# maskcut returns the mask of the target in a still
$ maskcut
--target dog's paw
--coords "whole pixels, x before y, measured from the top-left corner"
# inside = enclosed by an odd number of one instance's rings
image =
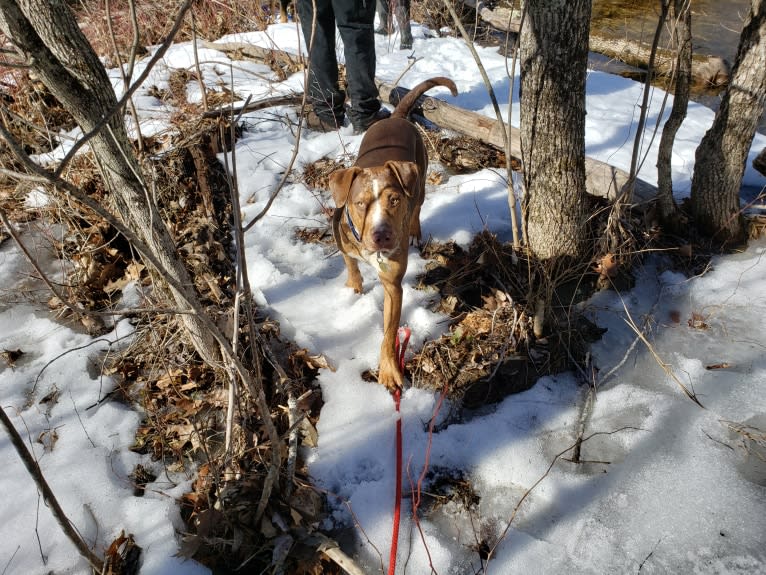
[[[357,294],[361,294],[362,292],[362,284],[361,280],[355,282],[349,279],[345,284],[346,287],[352,288],[355,293]]]
[[[381,361],[378,374],[378,382],[385,386],[389,391],[393,392],[404,387],[404,377],[395,362],[391,364],[387,364],[387,362]]]

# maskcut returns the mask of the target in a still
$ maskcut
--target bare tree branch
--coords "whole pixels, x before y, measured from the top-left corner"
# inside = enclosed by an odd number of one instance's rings
[[[52,513],[66,535],[75,546],[80,554],[86,559],[97,572],[101,571],[103,560],[91,550],[68,518],[42,473],[39,465],[33,455],[27,448],[22,438],[3,408],[0,405],[0,420],[5,428],[17,453],[35,482],[43,497],[46,504],[50,508]]]

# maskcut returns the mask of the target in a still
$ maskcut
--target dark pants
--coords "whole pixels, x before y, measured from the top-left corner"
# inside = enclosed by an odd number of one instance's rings
[[[391,16],[392,8],[400,31],[402,43],[412,45],[412,37],[410,21],[410,16],[411,0],[377,0],[376,3],[378,16],[380,21],[380,27],[388,34],[393,33],[393,22]]]
[[[339,84],[335,46],[336,34],[336,25],[343,43],[346,66],[347,88],[351,105],[348,113],[351,121],[355,126],[362,125],[380,109],[379,93],[375,81],[375,70],[376,60],[374,40],[374,30],[375,0],[314,0],[316,7],[316,24],[312,35],[313,15],[312,0],[297,0],[296,5],[306,44],[309,48],[310,67],[308,93],[316,114],[324,121],[341,124],[344,116],[345,93]]]

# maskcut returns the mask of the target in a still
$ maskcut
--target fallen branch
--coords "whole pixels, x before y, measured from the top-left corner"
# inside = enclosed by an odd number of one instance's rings
[[[277,74],[280,80],[284,80],[289,74],[299,71],[303,68],[303,62],[300,56],[276,49],[265,48],[246,42],[211,42],[202,40],[202,45],[206,48],[223,52],[232,60],[250,60],[265,64]]]
[[[25,444],[15,427],[3,408],[0,405],[0,420],[5,428],[17,453],[20,457],[42,495],[46,504],[50,509],[65,534],[74,545],[79,553],[89,562],[96,572],[100,572],[104,561],[94,553],[82,538],[66,515],[46,480],[36,460]]]
[[[229,106],[229,105],[204,112],[202,115],[205,118],[224,116],[234,116],[266,108],[285,105],[289,106],[294,105],[296,106],[302,103],[303,97],[301,94],[289,94],[289,95],[269,97],[256,101],[247,100],[244,104]]]

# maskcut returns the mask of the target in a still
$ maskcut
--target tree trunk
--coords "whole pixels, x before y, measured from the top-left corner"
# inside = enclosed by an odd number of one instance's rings
[[[674,100],[670,115],[665,123],[659,145],[657,161],[658,177],[658,192],[657,196],[660,220],[665,224],[672,227],[677,216],[677,206],[673,197],[671,157],[676,134],[686,116],[690,92],[692,52],[691,13],[689,0],[662,0],[669,4],[669,22],[671,30],[671,41],[677,52],[673,73],[671,77],[674,84]]]
[[[740,207],[739,194],[747,157],[766,98],[766,0],[751,0],[750,12],[746,17],[732,73],[732,80],[723,97],[712,126],[703,138],[697,150],[691,193],[692,212],[699,230],[705,234],[727,243],[741,243],[745,238],[744,220]]]
[[[586,190],[585,159],[585,89],[591,0],[527,0],[526,5],[527,14],[521,33],[521,98],[520,111],[521,151],[525,192],[522,205],[528,246],[535,255],[542,259],[570,256],[578,259],[583,254],[586,219],[584,199]]]
[[[168,273],[182,285],[190,286],[184,295],[171,288],[172,295],[180,307],[185,308],[187,299],[195,297],[189,275],[177,254],[174,243],[140,177],[140,168],[126,131],[122,111],[115,112],[117,105],[116,96],[103,66],[80,29],[66,2],[62,0],[0,0],[0,27],[52,93],[72,115],[84,133],[89,134],[107,116],[110,120],[89,142],[114,206],[114,213],[146,243]],[[192,314],[182,314],[181,318],[196,350],[207,363],[220,362],[220,350],[212,335],[205,330],[200,319]]]

